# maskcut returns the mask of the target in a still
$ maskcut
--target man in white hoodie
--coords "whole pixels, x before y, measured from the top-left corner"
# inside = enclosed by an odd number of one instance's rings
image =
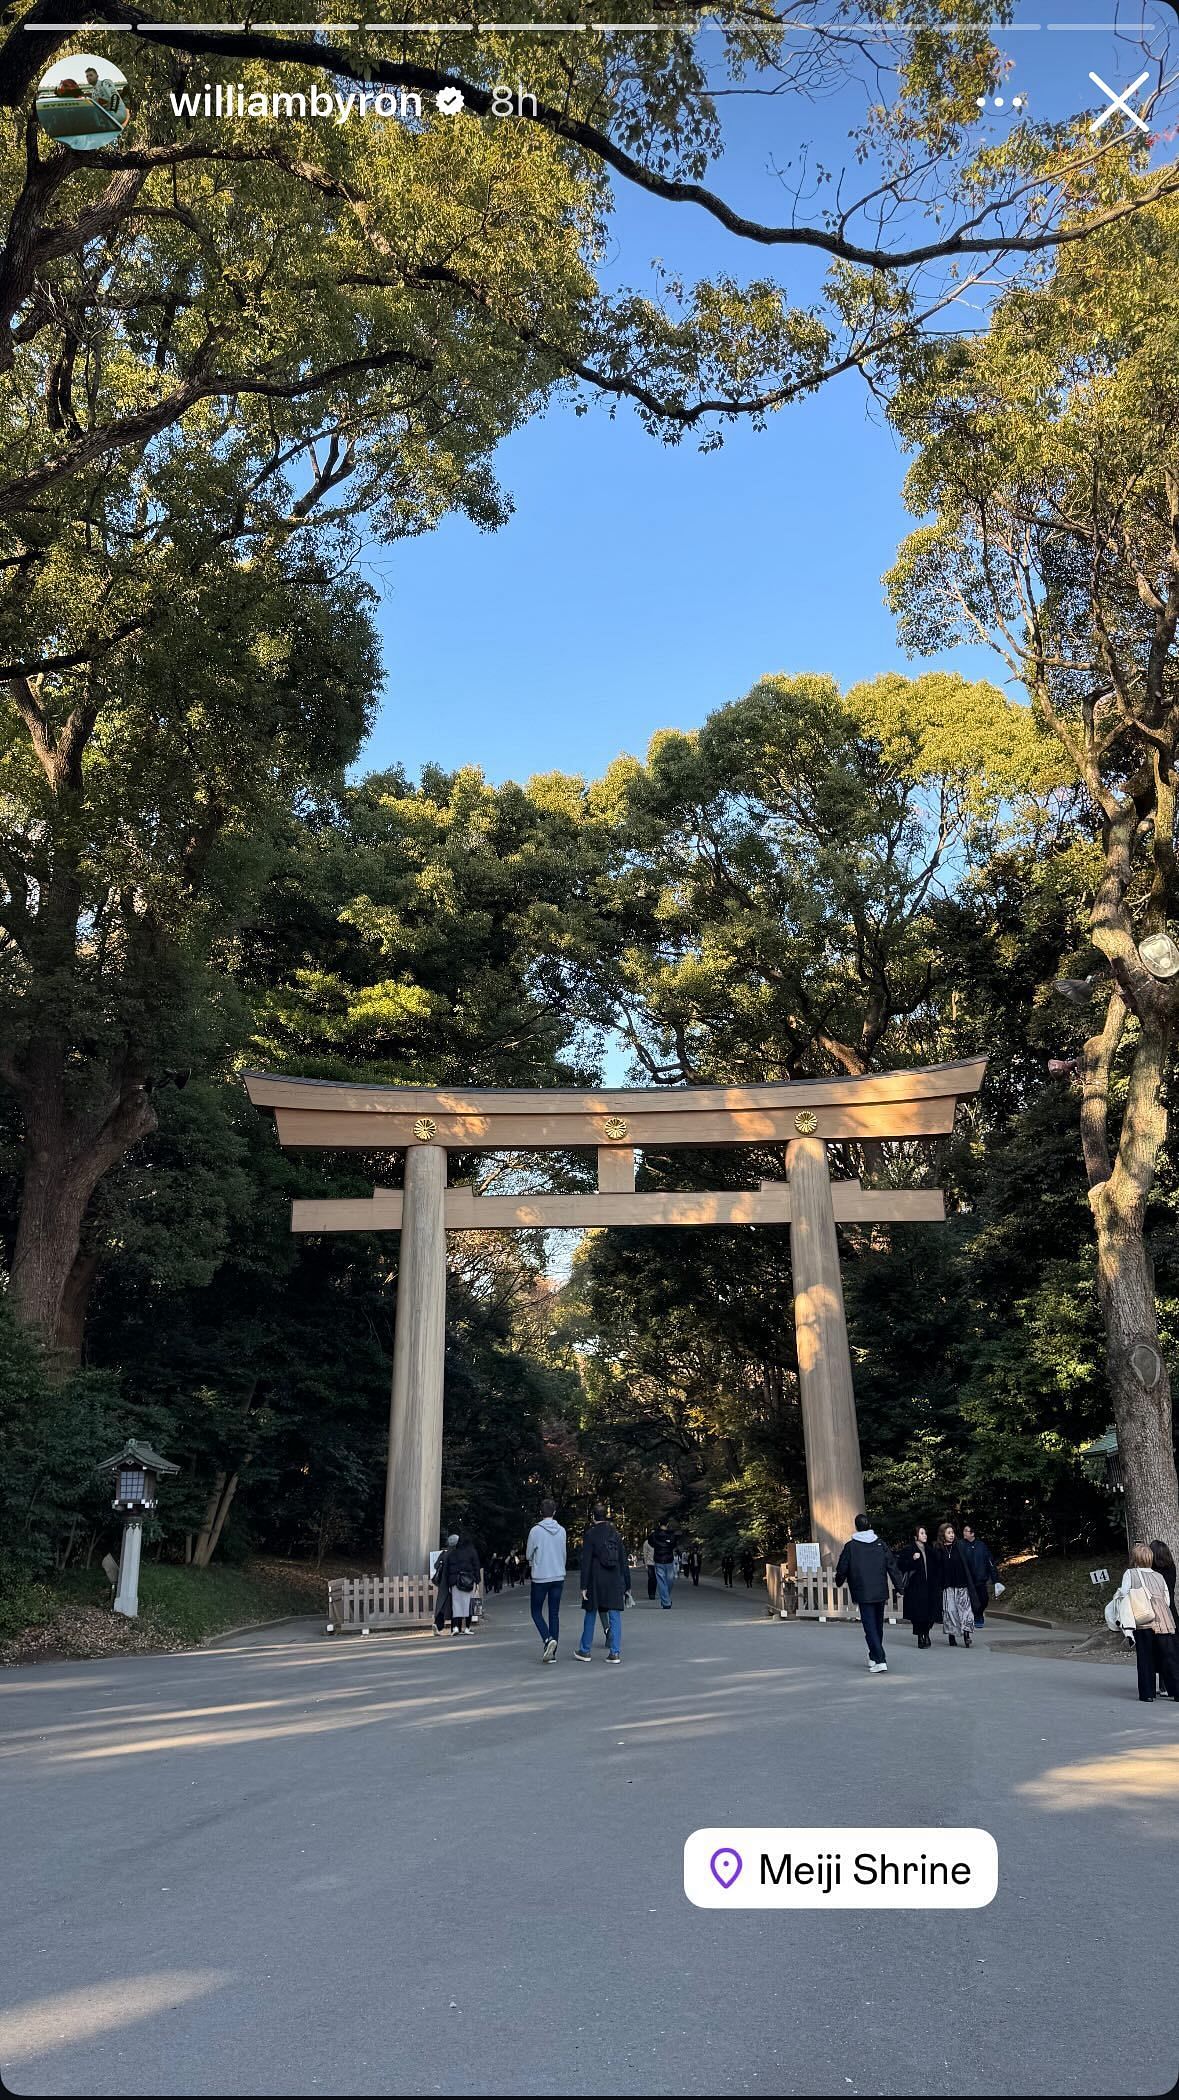
[[[530,1596],[532,1620],[542,1641],[542,1662],[548,1663],[556,1661],[559,1636],[559,1613],[567,1560],[566,1531],[555,1520],[556,1502],[547,1498],[541,1502],[541,1521],[533,1526],[527,1538],[526,1553],[531,1573]]]
[[[892,1552],[869,1525],[865,1514],[856,1514],[854,1535],[843,1547],[835,1573],[835,1583],[840,1586],[846,1583],[859,1612],[868,1648],[870,1673],[885,1673],[888,1667],[883,1642],[883,1623],[890,1579],[897,1591],[903,1590],[905,1578]]]

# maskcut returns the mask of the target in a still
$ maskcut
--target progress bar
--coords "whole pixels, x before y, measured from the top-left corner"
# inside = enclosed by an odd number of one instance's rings
[[[553,23],[525,22],[372,21],[343,23],[323,20],[289,21],[190,22],[174,20],[121,25],[99,20],[25,22],[21,26],[28,34],[87,32],[104,35],[199,32],[204,33],[306,33],[310,31],[338,34],[466,35],[478,37],[510,33],[536,35],[641,34],[695,34],[707,31],[725,34],[726,24],[713,20],[696,21]],[[999,39],[1026,33],[1144,34],[1166,23],[1142,19],[1138,23],[1057,21],[1009,23],[952,23],[941,25],[941,34],[977,33],[982,27]],[[862,25],[850,21],[837,25],[779,22],[775,25],[783,34],[870,38],[891,41],[908,27],[903,20],[885,28],[866,22]],[[935,25],[916,23],[923,31]]]

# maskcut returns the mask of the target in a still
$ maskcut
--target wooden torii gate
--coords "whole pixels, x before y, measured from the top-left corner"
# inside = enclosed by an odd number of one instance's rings
[[[461,1229],[786,1224],[790,1227],[796,1337],[812,1535],[827,1561],[849,1535],[863,1500],[862,1471],[836,1232],[837,1223],[941,1221],[946,1213],[940,1189],[890,1190],[830,1178],[827,1141],[921,1138],[950,1132],[958,1101],[979,1091],[985,1058],[904,1071],[764,1086],[585,1091],[391,1087],[245,1073],[251,1103],[273,1113],[282,1146],[405,1150],[404,1189],[376,1188],[368,1199],[295,1200],[291,1228],[297,1232],[398,1230],[402,1234],[397,1296],[383,1554],[385,1575],[424,1575],[440,1524],[445,1298],[445,1233]],[[763,1146],[785,1142],[787,1181],[762,1182],[757,1191],[637,1192],[635,1147]],[[596,1192],[476,1196],[469,1186],[447,1187],[447,1152],[597,1148]]]

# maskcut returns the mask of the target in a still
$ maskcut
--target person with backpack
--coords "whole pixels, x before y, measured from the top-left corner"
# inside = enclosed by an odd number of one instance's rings
[[[859,1611],[869,1655],[869,1673],[887,1673],[887,1661],[883,1641],[884,1610],[888,1599],[888,1585],[890,1578],[897,1590],[903,1589],[905,1578],[891,1550],[869,1525],[865,1514],[856,1514],[854,1535],[843,1547],[835,1572],[836,1586],[847,1585]]]
[[[446,1616],[450,1616],[452,1637],[469,1633],[472,1613],[472,1599],[478,1587],[481,1569],[478,1550],[472,1541],[457,1534],[450,1534],[435,1574],[437,1593],[435,1624],[439,1631]]]
[[[630,1593],[631,1581],[626,1548],[603,1503],[594,1504],[592,1522],[586,1531],[581,1550],[580,1567],[581,1592],[584,1617],[581,1640],[574,1652],[576,1659],[590,1661],[597,1615],[605,1612],[608,1629],[606,1660],[614,1664],[621,1661],[621,1615]]]
[[[556,1504],[550,1497],[541,1503],[541,1519],[529,1532],[526,1547],[526,1555],[530,1569],[530,1599],[532,1620],[542,1642],[542,1661],[547,1664],[556,1661],[559,1638],[559,1610],[565,1575],[567,1552],[566,1532],[555,1518]]]
[[[665,1524],[660,1524],[649,1533],[648,1543],[652,1550],[657,1589],[661,1608],[672,1609],[672,1590],[676,1575],[676,1535]]]

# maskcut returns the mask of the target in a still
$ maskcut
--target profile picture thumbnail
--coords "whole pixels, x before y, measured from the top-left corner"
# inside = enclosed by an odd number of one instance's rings
[[[41,78],[36,94],[36,111],[41,126],[51,138],[78,151],[93,150],[116,141],[126,125],[129,113],[125,99],[126,77],[107,58],[84,53],[56,61]]]

